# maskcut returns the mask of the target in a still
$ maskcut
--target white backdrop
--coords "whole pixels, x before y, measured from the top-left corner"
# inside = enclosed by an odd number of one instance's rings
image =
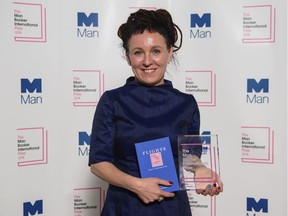
[[[190,200],[194,216],[287,216],[287,31],[287,2],[278,0],[263,1],[193,0],[149,0],[63,1],[45,1],[41,0],[17,1],[2,0],[0,4],[1,25],[0,56],[0,67],[2,71],[1,92],[1,111],[0,192],[2,199],[0,203],[0,215],[26,216],[30,215],[63,216],[99,216],[105,198],[106,184],[91,174],[88,166],[89,138],[94,110],[103,91],[123,85],[132,72],[122,57],[121,41],[117,38],[117,30],[120,24],[126,21],[129,14],[140,8],[164,8],[170,11],[183,32],[183,46],[178,55],[179,64],[169,67],[166,78],[172,80],[175,87],[185,92],[194,94],[199,104],[201,115],[201,131],[219,135],[221,174],[225,186],[224,193],[216,198],[202,197],[192,193]]]

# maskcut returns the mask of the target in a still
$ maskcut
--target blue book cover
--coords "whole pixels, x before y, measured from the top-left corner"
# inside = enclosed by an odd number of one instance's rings
[[[170,192],[176,191],[180,189],[179,186],[178,176],[177,175],[173,156],[170,141],[168,136],[163,138],[137,143],[135,143],[136,153],[137,155],[140,172],[142,178],[156,177],[162,179],[173,182],[173,186],[166,186],[160,185],[160,189]]]

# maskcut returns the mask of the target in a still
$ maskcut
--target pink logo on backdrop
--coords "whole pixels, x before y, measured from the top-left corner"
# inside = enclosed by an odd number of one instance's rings
[[[163,161],[161,152],[156,152],[158,153],[154,153],[150,154],[150,156],[152,167],[164,166],[163,165]]]
[[[46,130],[42,127],[35,127],[31,128],[18,128],[17,131],[17,138],[18,160],[18,167],[27,166],[45,164],[49,163],[48,162],[48,131]]]
[[[184,91],[189,94],[192,94],[195,98],[199,106],[216,106],[216,74],[215,74],[210,70],[186,70],[185,73],[185,78]]]
[[[243,43],[274,43],[276,38],[276,9],[271,6],[273,5],[254,5],[252,6],[244,6],[243,9],[243,40],[242,38]]]
[[[241,129],[241,141],[242,153],[242,157],[241,159],[243,163],[255,163],[270,164],[274,164],[274,130],[273,130],[269,127],[264,127],[246,126],[242,126]]]
[[[211,216],[215,216],[217,215],[216,206],[217,208],[216,202],[217,196],[209,197],[201,195],[199,195],[193,190],[194,191],[189,190],[191,191],[187,191],[191,208],[192,214],[193,215],[200,215]]]
[[[14,40],[17,42],[47,42],[46,27],[46,8],[44,8],[42,4],[29,3],[19,2],[14,2]]]
[[[100,215],[103,205],[105,198],[105,190],[104,190],[100,187],[96,187],[94,188],[78,188],[74,189],[74,216],[96,215]]]
[[[96,106],[104,90],[104,74],[102,74],[100,70],[73,70],[73,104],[75,107],[84,106]]]

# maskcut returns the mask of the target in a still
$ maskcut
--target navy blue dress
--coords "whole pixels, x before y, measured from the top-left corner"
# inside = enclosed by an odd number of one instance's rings
[[[141,142],[164,137],[170,137],[176,168],[178,168],[178,162],[177,135],[184,134],[199,134],[200,120],[199,110],[196,101],[192,95],[185,94],[173,88],[172,83],[166,79],[163,85],[155,86],[148,86],[135,82],[134,77],[130,77],[124,86],[105,92],[98,103],[94,117],[90,145],[89,165],[104,161],[113,163],[118,168],[124,172],[136,177],[140,176],[136,155],[134,143]],[[162,202],[157,202],[146,204],[139,199],[137,195],[125,189],[109,185],[105,202],[101,216],[171,216],[192,216],[186,191],[181,191],[175,192],[175,197],[163,200]],[[197,155],[201,156],[201,150],[199,150]]]

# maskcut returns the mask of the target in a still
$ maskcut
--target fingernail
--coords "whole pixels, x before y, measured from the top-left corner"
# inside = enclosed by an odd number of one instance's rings
[[[215,182],[213,185],[215,188],[217,186]]]
[[[219,185],[217,189],[220,190],[221,190],[221,187]]]
[[[210,183],[209,185],[208,183],[207,188],[210,189],[211,187]]]
[[[174,183],[170,181],[169,180],[169,184],[173,185],[172,184]]]

